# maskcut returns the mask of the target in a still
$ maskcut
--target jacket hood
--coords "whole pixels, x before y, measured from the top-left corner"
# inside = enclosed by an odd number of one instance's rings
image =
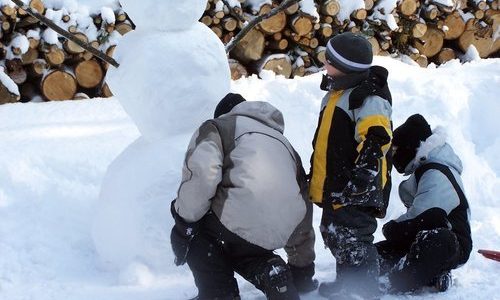
[[[276,108],[269,103],[260,101],[246,101],[237,105],[228,113],[223,116],[245,116],[256,120],[261,122],[270,127],[282,133],[284,132],[284,119],[282,113]]]
[[[405,170],[405,174],[408,175],[414,172],[421,165],[432,162],[443,164],[456,170],[460,174],[462,173],[463,169],[462,163],[459,157],[455,153],[451,146],[446,142],[447,136],[443,127],[438,127],[433,130],[433,133],[426,141],[422,142],[417,152],[415,159],[411,161]]]

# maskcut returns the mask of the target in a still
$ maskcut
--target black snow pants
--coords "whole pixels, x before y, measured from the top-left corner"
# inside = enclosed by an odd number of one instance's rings
[[[333,210],[332,205],[324,205],[320,231],[325,243],[336,259],[337,276],[335,281],[339,288],[348,293],[353,291],[360,295],[377,295],[379,292],[378,281],[379,271],[377,250],[373,244],[374,237],[373,235],[377,227],[377,223],[374,211],[370,208],[359,206],[348,206]]]
[[[405,249],[389,241],[382,241],[376,244],[377,250],[380,256],[381,273],[388,274],[392,292],[407,292],[412,291],[430,284],[434,278],[452,269],[457,268],[461,257],[461,250],[456,235],[449,229],[440,228],[438,229],[420,231],[411,245],[409,249]]]
[[[248,242],[226,229],[213,213],[208,213],[204,218],[201,232],[193,240],[187,258],[187,262],[193,274],[199,294],[197,299],[204,300],[228,300],[239,299],[239,290],[234,274],[235,271],[264,293],[268,299],[285,300],[299,300],[298,293],[293,283],[292,275],[288,266],[281,257],[270,251]]]

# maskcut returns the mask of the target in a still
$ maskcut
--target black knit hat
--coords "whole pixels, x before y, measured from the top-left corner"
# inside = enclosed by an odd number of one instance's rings
[[[222,115],[228,113],[237,105],[245,101],[246,101],[240,94],[228,93],[218,104],[215,110],[214,114],[214,118],[217,118]]]
[[[425,140],[432,135],[432,131],[430,126],[422,115],[418,114],[414,114],[407,119],[403,124],[394,130],[393,139],[393,146],[415,149],[419,147],[421,142]]]
[[[417,150],[422,142],[432,135],[432,131],[431,128],[423,116],[419,114],[414,114],[407,119],[403,124],[394,130],[393,135],[392,145],[397,147],[396,151],[393,155],[393,162],[398,172],[403,173],[408,165],[415,157],[417,153]]]
[[[343,73],[362,72],[370,68],[373,61],[373,54],[372,47],[369,41],[361,35],[357,35],[350,32],[346,32],[335,36],[328,41],[326,52],[326,59],[328,63]]]

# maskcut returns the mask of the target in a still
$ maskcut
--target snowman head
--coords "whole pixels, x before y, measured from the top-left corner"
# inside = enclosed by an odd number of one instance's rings
[[[180,134],[189,134],[205,120],[212,117],[212,113],[217,104],[230,90],[230,72],[224,47],[215,34],[206,26],[198,22],[189,30],[164,33],[155,31],[145,34],[131,33],[123,37],[114,55],[120,63],[120,68],[110,68],[107,75],[107,81],[112,91],[137,126],[144,137],[150,140],[164,139]]]
[[[169,31],[184,30],[189,28],[202,16],[208,0],[125,0],[120,0],[122,7],[136,25],[138,29],[151,29],[163,31]]]

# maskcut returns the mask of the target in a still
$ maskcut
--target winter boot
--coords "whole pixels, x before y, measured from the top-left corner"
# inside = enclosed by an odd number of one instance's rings
[[[452,272],[448,271],[433,279],[431,283],[439,292],[444,292],[448,290],[451,287],[452,283],[452,278],[451,273]]]
[[[319,285],[318,292],[322,297],[328,298],[333,294],[337,294],[342,292],[342,284],[336,281],[332,281],[334,282],[323,282]]]

